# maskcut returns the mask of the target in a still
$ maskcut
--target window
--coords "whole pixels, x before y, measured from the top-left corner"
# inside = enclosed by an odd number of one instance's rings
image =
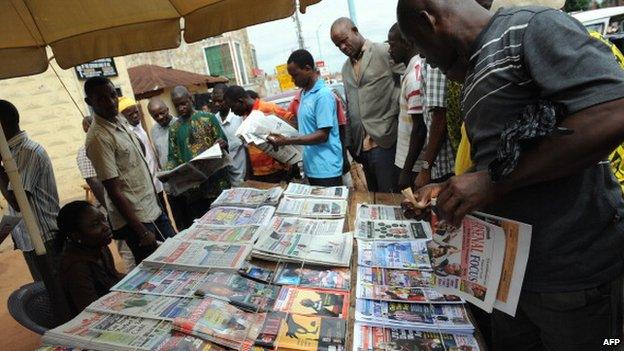
[[[244,66],[241,46],[239,43],[235,43],[236,55],[236,57],[239,69],[242,82],[241,81],[242,85],[246,85],[249,83],[245,65]]]
[[[231,57],[229,45],[227,44],[222,44],[205,48],[205,57],[210,75],[224,76],[232,81],[236,81],[235,69]]]

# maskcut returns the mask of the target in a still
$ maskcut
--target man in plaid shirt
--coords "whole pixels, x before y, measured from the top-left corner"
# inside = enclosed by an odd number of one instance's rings
[[[447,79],[440,70],[432,67],[425,62],[425,68],[422,73],[422,87],[424,94],[424,107],[423,114],[428,133],[424,150],[420,157],[421,170],[416,178],[415,183],[416,189],[432,182],[438,182],[443,181],[451,177],[454,173],[454,164],[455,156],[448,136],[446,119],[447,105]]]

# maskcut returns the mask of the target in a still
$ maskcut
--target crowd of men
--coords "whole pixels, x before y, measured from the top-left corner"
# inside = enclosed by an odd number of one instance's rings
[[[249,179],[275,183],[288,181],[302,173],[297,166],[283,164],[252,144],[246,144],[234,134],[248,116],[275,115],[299,130],[298,136],[271,134],[266,138],[275,149],[287,145],[303,145],[303,173],[310,185],[341,186],[351,159],[362,164],[369,191],[396,192],[411,185],[419,202],[410,208],[417,215],[431,209],[434,198],[437,217],[457,226],[470,211],[480,210],[533,225],[531,252],[516,317],[497,312],[477,316],[479,326],[495,350],[597,350],[599,340],[622,335],[622,276],[624,265],[624,202],[621,190],[604,158],[624,140],[624,74],[607,45],[590,37],[582,25],[563,12],[541,7],[505,8],[490,12],[491,0],[399,0],[396,24],[389,28],[387,43],[368,41],[349,18],[336,19],[331,28],[331,40],[347,58],[342,68],[346,101],[324,83],[308,50],[296,50],[287,60],[288,72],[300,90],[288,110],[259,98],[239,86],[216,85],[212,91],[213,111],[195,110],[190,92],[182,85],[171,92],[176,117],[161,99],[151,98],[146,109],[155,122],[149,137],[141,124],[142,107],[129,97],[119,97],[107,78],[91,78],[84,84],[85,100],[95,113],[82,121],[87,138],[77,157],[81,173],[107,214],[113,234],[126,261],[137,264],[157,249],[157,242],[175,235],[171,219],[180,231],[204,214],[221,191]],[[0,101],[1,122],[50,255],[61,254],[53,245],[58,197],[50,159],[42,148],[19,129],[19,113],[9,102]],[[229,153],[231,164],[200,185],[181,194],[168,194],[155,173],[182,165],[216,144]],[[0,167],[0,188],[13,213],[20,211],[4,169]],[[13,232],[16,246],[23,250],[31,267],[32,245],[22,226]],[[519,138],[525,143],[514,152],[506,152]],[[174,218],[168,218],[167,202]]]

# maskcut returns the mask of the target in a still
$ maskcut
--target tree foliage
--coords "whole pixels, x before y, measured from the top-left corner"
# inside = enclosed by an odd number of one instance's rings
[[[591,4],[591,0],[566,0],[566,2],[564,8],[565,12],[583,11],[587,10],[590,4]]]

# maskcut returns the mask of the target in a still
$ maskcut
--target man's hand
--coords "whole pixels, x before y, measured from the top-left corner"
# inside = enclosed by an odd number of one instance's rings
[[[227,141],[226,141],[223,139],[220,138],[216,140],[216,144],[217,142],[222,150],[227,150],[228,146]]]
[[[438,195],[442,188],[440,184],[431,184],[417,190],[413,195],[416,202],[413,202],[409,200],[404,201],[401,205],[404,211],[404,215],[409,219],[429,220],[431,209],[432,199],[437,198]]]
[[[154,233],[151,231],[147,230],[140,234],[140,242],[139,244],[141,247],[150,246],[156,245],[156,237]]]
[[[419,189],[425,186],[430,183],[431,183],[431,170],[429,169],[422,169],[418,174],[416,177],[414,185],[416,189]]]
[[[281,146],[288,145],[288,138],[280,134],[271,133],[267,138],[267,141],[273,146],[276,152],[280,145]]]
[[[473,211],[481,209],[486,205],[494,201],[498,196],[503,195],[504,192],[492,182],[487,171],[481,171],[477,172],[469,173],[453,177],[446,182],[441,184],[441,188],[437,196],[437,200],[438,216],[452,225],[458,227],[465,215]]]
[[[414,173],[409,169],[402,169],[400,173],[398,182],[399,188],[400,189],[404,189],[410,187],[411,187]]]

